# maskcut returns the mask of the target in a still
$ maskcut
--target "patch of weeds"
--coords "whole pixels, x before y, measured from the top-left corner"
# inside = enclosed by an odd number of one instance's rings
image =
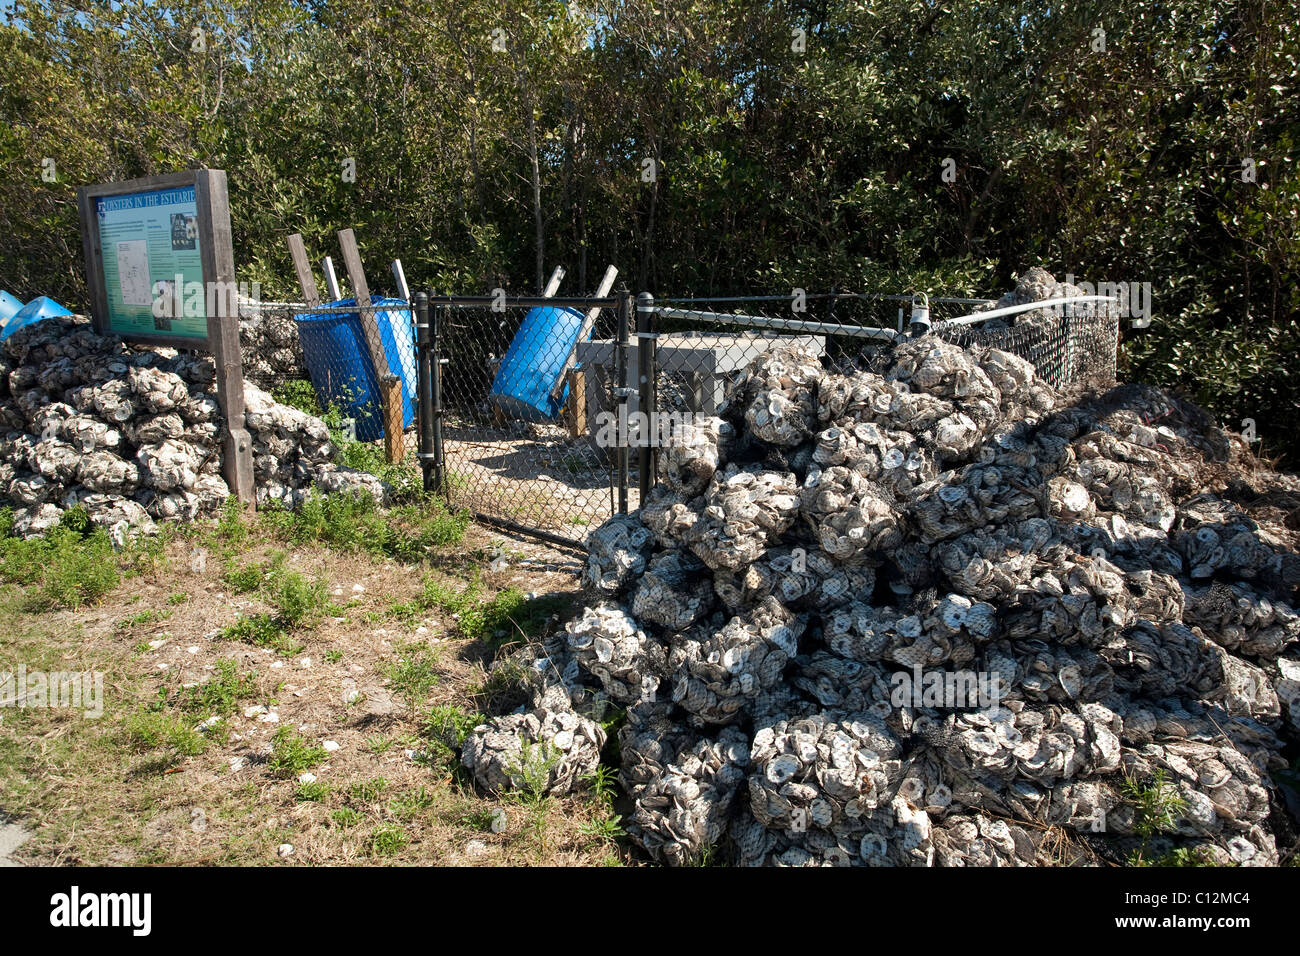
[[[492,809],[474,809],[460,816],[459,821],[462,825],[481,831],[491,831],[493,823],[496,818],[497,811]]]
[[[372,855],[379,857],[388,857],[396,854],[409,843],[409,836],[404,828],[391,824],[386,824],[378,827],[372,832],[369,844]]]
[[[408,790],[394,798],[390,803],[390,809],[394,816],[404,819],[412,817],[433,806],[435,802],[434,796],[422,785],[417,789]]]
[[[235,496],[229,496],[224,503],[214,529],[215,538],[230,545],[243,545],[247,540],[249,533],[244,517],[243,507]]]
[[[409,561],[419,561],[432,549],[461,541],[469,520],[467,513],[449,511],[439,498],[431,496],[414,505],[384,511],[370,495],[341,492],[328,495],[312,495],[296,509],[269,508],[261,514],[264,526],[282,539],[298,544],[319,543],[343,553],[366,553]]]
[[[297,628],[314,625],[327,605],[327,582],[322,578],[311,579],[298,572],[280,569],[270,575],[268,600],[279,613],[279,619],[286,627]]]
[[[329,785],[319,782],[300,783],[296,790],[296,797],[299,802],[323,802],[328,796],[331,790]]]
[[[1144,866],[1150,837],[1175,830],[1182,813],[1187,809],[1187,803],[1178,793],[1176,786],[1168,781],[1166,771],[1162,768],[1156,770],[1149,784],[1143,784],[1125,773],[1120,795],[1135,809],[1134,831],[1142,840],[1141,846],[1130,855],[1129,865]]]
[[[228,717],[237,710],[238,702],[255,696],[257,673],[251,672],[241,675],[234,660],[225,658],[216,660],[214,676],[208,681],[183,690],[180,701],[182,707],[190,711],[205,712]]]
[[[584,835],[594,837],[600,842],[610,844],[614,843],[625,834],[620,824],[622,817],[616,814],[606,815],[578,826],[578,832]]]
[[[347,829],[358,825],[363,819],[362,814],[358,811],[352,808],[345,807],[335,811],[330,814],[330,819],[335,826],[343,829]]]
[[[268,762],[268,766],[272,772],[284,777],[295,777],[326,759],[327,753],[323,747],[311,743],[291,728],[286,726],[278,729],[273,737],[271,757]]]
[[[344,655],[342,651],[338,649],[332,648],[324,652],[323,658],[327,663],[334,664],[340,662]]]
[[[126,730],[131,743],[139,750],[165,749],[173,752],[177,756],[196,756],[205,752],[208,742],[204,736],[182,718],[176,715],[145,709],[128,717]]]
[[[292,379],[284,382],[272,390],[272,395],[277,402],[300,410],[316,417],[321,417],[323,413],[318,401],[315,389],[310,380],[306,379]]]
[[[585,779],[589,786],[593,797],[597,802],[612,807],[616,793],[617,777],[618,773],[615,768],[602,763],[589,775]]]
[[[169,606],[178,606],[187,602],[189,598],[188,594],[184,592],[177,592],[170,595],[167,602]]]
[[[22,585],[36,585],[27,594],[25,604],[29,610],[40,611],[63,607],[75,609],[96,603],[121,583],[120,564],[125,557],[115,552],[112,540],[107,531],[97,528],[86,535],[61,523],[42,538],[25,539],[9,537],[0,539],[0,579]]]
[[[383,672],[393,690],[406,701],[413,717],[439,679],[435,655],[425,646],[417,642],[401,647],[397,662],[386,664]]]
[[[172,616],[172,611],[150,609],[135,614],[118,622],[117,626],[118,630],[128,630],[148,624],[160,622]]]
[[[486,718],[482,713],[471,713],[455,705],[439,705],[429,709],[421,726],[421,733],[426,737],[451,749],[459,749],[470,732],[478,725],[485,722]]]
[[[222,581],[234,590],[238,594],[253,592],[261,587],[265,578],[265,572],[262,566],[257,564],[236,565],[232,560],[222,575]]]
[[[269,647],[286,656],[297,655],[304,646],[292,640],[278,620],[269,614],[263,613],[239,618],[236,623],[223,629],[220,636],[225,639],[240,641],[257,646]]]
[[[530,599],[518,588],[508,587],[485,599],[479,579],[471,580],[462,591],[448,583],[431,577],[425,583],[418,602],[427,608],[438,609],[455,617],[457,633],[464,638],[497,644],[518,638],[536,635],[553,615],[567,609],[570,602],[565,598],[551,595]]]
[[[388,752],[396,745],[397,741],[393,739],[376,736],[366,739],[366,746],[369,752],[377,756],[382,755]]]
[[[551,802],[547,792],[552,774],[562,755],[560,751],[547,741],[532,744],[525,744],[515,762],[505,767],[513,788],[512,796],[530,812],[530,826],[539,844],[545,844],[546,824],[546,814]]]
[[[1195,848],[1179,847],[1152,861],[1145,861],[1138,855],[1136,859],[1130,860],[1133,865],[1141,867],[1171,867],[1175,868],[1192,867],[1212,867],[1217,865],[1210,854],[1203,848]]]
[[[383,777],[375,777],[363,782],[355,784],[350,788],[350,793],[354,799],[366,802],[376,802],[386,790],[389,782]]]

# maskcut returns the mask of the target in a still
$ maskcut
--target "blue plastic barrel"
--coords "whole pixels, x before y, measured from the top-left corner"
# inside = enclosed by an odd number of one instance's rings
[[[556,398],[552,393],[564,372],[568,358],[575,348],[585,315],[574,308],[536,307],[529,310],[503,358],[494,379],[490,394],[491,400],[506,413],[525,420],[538,421],[554,419],[563,406],[567,396],[567,383]]]
[[[5,340],[19,329],[47,318],[71,315],[71,311],[52,299],[43,296],[32,300],[22,307],[5,323],[4,327],[0,332],[0,341]]]
[[[319,312],[296,314],[295,321],[306,366],[321,407],[336,406],[355,421],[357,439],[371,442],[383,436],[383,396],[369,352],[360,312]],[[383,309],[374,313],[390,372],[401,378],[403,427],[410,425],[415,417],[416,376],[410,309],[403,299],[371,297],[373,306],[401,306],[397,309]],[[356,306],[354,297],[323,304],[323,308]]]
[[[11,294],[7,291],[0,291],[0,326],[2,326],[10,320],[23,306],[23,302],[19,299]]]

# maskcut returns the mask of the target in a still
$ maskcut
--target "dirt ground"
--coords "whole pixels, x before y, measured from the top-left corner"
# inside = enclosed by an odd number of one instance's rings
[[[18,587],[6,586],[0,605],[0,672],[24,663],[28,669],[104,672],[104,714],[96,719],[70,709],[0,708],[0,811],[31,834],[12,854],[18,864],[225,864],[229,865],[414,864],[546,864],[617,865],[632,861],[617,841],[611,802],[599,789],[576,798],[537,800],[478,792],[425,724],[429,709],[451,704],[468,714],[481,713],[491,692],[488,670],[496,642],[458,637],[456,619],[435,610],[416,616],[393,609],[417,596],[427,573],[459,583],[476,568],[486,593],[512,585],[527,593],[577,599],[579,557],[472,525],[463,540],[420,566],[334,552],[315,545],[288,550],[286,567],[328,580],[331,613],[313,628],[292,634],[302,650],[289,654],[225,638],[220,629],[266,608],[256,594],[237,594],[223,581],[221,561],[201,559],[193,539],[172,541],[160,565],[118,587],[95,607],[33,614],[23,610]],[[203,711],[179,711],[168,704],[230,669],[246,683],[229,716],[218,723]],[[274,736],[283,727],[316,751],[317,762],[301,773],[276,766]],[[413,657],[432,662],[432,685],[412,699],[394,687],[392,666]],[[198,728],[197,748],[152,744],[133,728],[160,715],[185,723],[175,734],[192,744]],[[253,536],[241,561],[263,560],[285,545]],[[559,626],[558,613],[542,629]]]

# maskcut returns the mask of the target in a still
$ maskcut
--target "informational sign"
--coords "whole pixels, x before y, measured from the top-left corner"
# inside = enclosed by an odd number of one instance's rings
[[[225,171],[204,169],[80,188],[78,196],[91,314],[96,330],[137,343],[211,352],[217,371],[216,390],[226,423],[223,445],[224,477],[242,502],[254,502],[251,444],[245,425],[238,308]]]
[[[100,247],[103,251],[103,274],[106,296],[106,329],[126,335],[164,334],[201,340],[207,337],[207,291],[204,283],[195,188],[190,186],[113,196],[94,198]]]

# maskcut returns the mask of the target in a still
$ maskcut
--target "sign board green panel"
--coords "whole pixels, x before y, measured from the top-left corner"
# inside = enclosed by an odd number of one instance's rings
[[[94,198],[105,285],[108,329],[121,334],[165,334],[201,340],[207,338],[207,308],[195,190],[192,186]]]

